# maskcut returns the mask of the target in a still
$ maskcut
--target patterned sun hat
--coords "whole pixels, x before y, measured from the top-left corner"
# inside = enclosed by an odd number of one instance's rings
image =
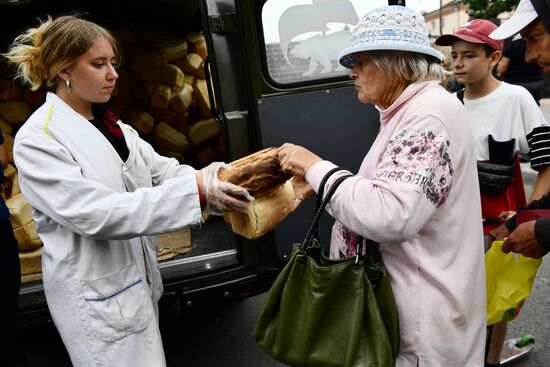
[[[421,14],[403,6],[395,5],[378,8],[371,11],[361,18],[356,27],[354,28],[350,46],[346,48],[341,52],[339,61],[342,66],[351,69],[355,64],[355,59],[354,54],[358,52],[376,50],[397,50],[415,52],[432,56],[440,60],[445,59],[441,53],[430,46],[428,33],[426,27],[424,18]]]

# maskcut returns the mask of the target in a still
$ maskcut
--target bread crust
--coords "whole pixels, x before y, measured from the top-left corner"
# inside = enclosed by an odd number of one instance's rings
[[[275,191],[268,195],[249,203],[247,208],[247,212],[245,213],[235,211],[228,214],[226,218],[231,224],[233,232],[251,240],[262,236],[276,227],[291,213],[294,207],[294,203],[296,199],[291,182],[287,181],[284,185],[279,185]]]
[[[282,172],[277,153],[277,148],[271,147],[259,151],[248,156],[242,158],[231,163],[231,169],[221,168],[218,174],[219,179],[223,181],[227,181],[246,189],[249,193],[257,199],[272,193],[288,180],[291,176]]]

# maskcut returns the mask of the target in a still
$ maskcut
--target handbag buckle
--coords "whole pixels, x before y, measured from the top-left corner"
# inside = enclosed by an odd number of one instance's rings
[[[361,255],[362,249],[362,241],[357,241],[356,246],[356,251],[355,262],[353,268],[353,272],[357,272],[360,270],[359,263],[359,259]]]

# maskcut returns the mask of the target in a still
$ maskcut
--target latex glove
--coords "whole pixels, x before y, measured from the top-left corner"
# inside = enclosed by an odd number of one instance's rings
[[[213,215],[223,215],[228,212],[235,210],[245,212],[248,203],[254,199],[247,190],[228,182],[218,180],[218,172],[222,167],[227,168],[231,166],[221,162],[214,162],[202,169],[197,174],[197,182],[206,202],[204,212]]]

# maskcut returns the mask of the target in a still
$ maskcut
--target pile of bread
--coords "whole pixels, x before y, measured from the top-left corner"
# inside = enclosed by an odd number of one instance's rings
[[[204,36],[198,32],[190,32],[181,37],[156,30],[137,26],[133,29],[129,27],[112,32],[123,48],[125,57],[122,66],[117,70],[119,77],[109,107],[116,114],[125,122],[133,126],[142,136],[149,140],[160,154],[176,158],[182,163],[204,166],[216,160],[223,160],[225,151],[221,125],[212,118],[207,82],[205,78],[205,60],[208,55]]]
[[[4,171],[5,180],[0,187],[0,193],[5,202],[10,212],[9,220],[11,224],[18,244],[21,267],[21,274],[24,276],[41,273],[41,259],[43,244],[36,231],[35,223],[32,218],[32,208],[25,200],[19,189],[17,172],[13,165],[13,158],[12,154],[13,138],[9,135],[3,134],[8,149],[10,164]]]

